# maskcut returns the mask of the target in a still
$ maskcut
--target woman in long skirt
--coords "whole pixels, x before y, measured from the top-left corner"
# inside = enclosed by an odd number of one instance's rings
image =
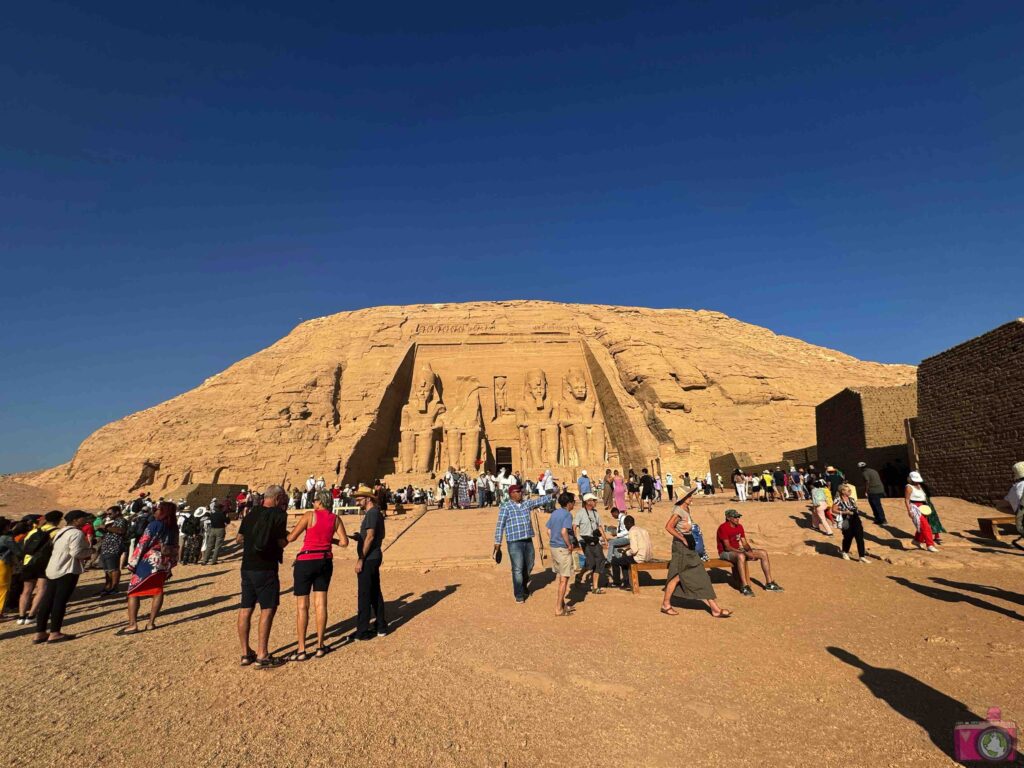
[[[668,580],[664,591],[661,613],[674,616],[679,614],[671,605],[671,598],[676,587],[680,587],[685,597],[703,601],[710,611],[713,618],[729,618],[733,612],[718,605],[715,592],[703,562],[696,550],[696,542],[693,535],[693,522],[689,511],[691,496],[676,503],[675,510],[666,524],[665,529],[673,538],[671,559],[668,571]]]
[[[137,619],[141,598],[152,597],[149,620],[145,629],[156,629],[156,620],[163,603],[164,584],[171,575],[172,569],[177,563],[178,551],[178,531],[176,517],[176,505],[171,502],[161,502],[158,506],[154,520],[150,522],[129,559],[128,566],[133,575],[128,588],[128,625],[117,634],[124,635],[138,633]]]

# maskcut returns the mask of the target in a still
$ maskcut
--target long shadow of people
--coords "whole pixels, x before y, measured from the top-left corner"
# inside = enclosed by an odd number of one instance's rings
[[[972,713],[966,705],[899,670],[872,666],[847,650],[829,645],[826,650],[841,661],[860,670],[860,680],[877,698],[886,702],[894,711],[923,728],[935,746],[949,757],[953,757],[953,742],[954,728],[958,722],[983,720]]]
[[[902,577],[888,576],[888,578],[925,596],[950,603],[956,603],[961,602],[1020,621],[1024,621],[1024,616],[1012,610],[993,604],[970,595],[965,595],[961,593],[921,584],[916,584]]]
[[[406,624],[420,614],[433,607],[456,591],[462,584],[450,584],[441,589],[427,591],[414,600],[409,600],[413,593],[406,593],[393,600],[385,602],[385,613],[388,618],[388,632],[392,633]],[[357,616],[351,616],[327,628],[325,639],[349,635],[356,629]],[[273,652],[277,653],[290,647],[293,643]]]
[[[995,587],[970,583],[958,582],[938,577],[931,577],[931,581],[945,586],[978,593],[985,596],[1004,600],[1015,603],[1019,605],[1024,605],[1024,595]]]

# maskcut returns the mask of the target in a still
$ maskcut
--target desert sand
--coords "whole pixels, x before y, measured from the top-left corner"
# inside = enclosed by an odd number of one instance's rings
[[[639,596],[617,591],[583,596],[573,617],[555,618],[550,573],[536,570],[535,593],[524,606],[513,603],[507,566],[487,561],[495,510],[444,512],[390,520],[383,584],[393,632],[384,639],[342,644],[354,625],[355,583],[350,552],[340,551],[330,595],[330,637],[337,647],[327,657],[265,671],[239,667],[235,629],[238,553],[233,551],[217,567],[179,566],[169,587],[161,627],[127,639],[113,634],[124,621],[124,599],[99,600],[100,575],[92,570],[83,578],[65,628],[79,638],[66,644],[33,647],[30,628],[0,624],[6,661],[3,686],[11,722],[32,722],[32,749],[24,739],[7,739],[7,763],[15,766],[124,764],[149,751],[158,759],[193,766],[294,765],[530,766],[606,761],[628,766],[705,765],[952,766],[953,724],[1000,705],[1007,719],[1024,720],[1022,645],[1024,551],[978,538],[974,518],[986,508],[942,498],[938,506],[951,533],[941,555],[906,552],[909,525],[896,500],[886,504],[895,536],[866,521],[870,551],[884,559],[867,566],[837,558],[835,542],[807,529],[801,503],[743,504],[749,534],[772,551],[776,577],[787,591],[744,599],[717,574],[718,597],[737,614],[725,622],[682,600],[677,618],[659,614],[660,585],[645,581]],[[294,598],[284,594],[270,645],[280,654],[294,648]],[[667,502],[639,518],[666,552]],[[721,496],[695,504],[697,520],[712,529],[729,502]],[[281,580],[289,588],[292,544]]]

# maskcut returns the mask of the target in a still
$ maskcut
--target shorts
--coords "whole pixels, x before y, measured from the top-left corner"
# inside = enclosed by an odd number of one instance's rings
[[[42,578],[45,578],[45,573],[46,565],[24,565],[22,573],[22,580],[34,580]]]
[[[329,558],[298,560],[294,565],[294,584],[293,589],[295,596],[307,596],[312,592],[327,592],[333,575],[333,560]]]
[[[653,500],[655,497],[655,490],[647,491],[646,490],[642,492],[641,497],[642,500]]]
[[[100,559],[101,566],[104,572],[111,572],[120,571],[120,552],[113,554],[101,554]]]
[[[719,560],[720,559],[733,563],[738,562],[738,552],[732,551],[727,551],[718,553]],[[745,552],[746,559],[757,559],[755,553],[759,550],[752,550],[749,552]]]
[[[552,562],[552,569],[557,576],[567,578],[573,576],[573,559],[568,548],[561,547],[551,548]]]
[[[606,561],[601,544],[589,544],[584,546],[584,570],[590,571],[602,569]]]
[[[258,604],[260,608],[265,610],[277,608],[280,601],[280,583],[277,571],[261,570],[242,570],[241,575],[241,609],[252,609]]]

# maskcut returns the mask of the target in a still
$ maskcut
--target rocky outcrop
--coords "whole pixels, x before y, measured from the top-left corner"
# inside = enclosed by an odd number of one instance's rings
[[[651,466],[676,473],[704,471],[712,453],[743,450],[754,456],[778,456],[783,449],[814,443],[814,406],[845,387],[898,385],[915,381],[915,368],[865,362],[711,312],[514,301],[370,308],[307,321],[271,347],[239,362],[176,398],[104,426],[86,439],[68,464],[20,477],[22,482],[59,488],[63,497],[97,505],[144,488],[158,495],[185,482],[298,483],[311,474],[348,482],[383,477],[402,482],[418,482],[453,463],[493,466],[504,461],[531,474],[550,465],[565,474],[588,468]]]

